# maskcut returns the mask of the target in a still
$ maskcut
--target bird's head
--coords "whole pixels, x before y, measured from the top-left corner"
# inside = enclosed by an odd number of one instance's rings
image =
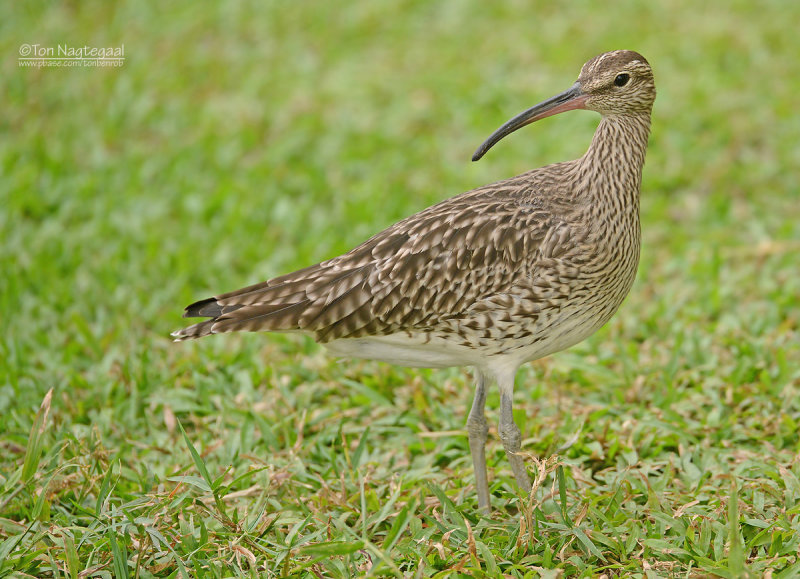
[[[650,114],[656,94],[652,70],[646,59],[635,51],[619,50],[601,54],[591,59],[583,66],[577,81],[567,90],[536,105],[511,119],[497,130],[480,146],[472,157],[472,161],[477,161],[493,146],[503,138],[522,127],[538,120],[570,110],[583,109],[596,111],[605,116],[645,114]]]
[[[595,111],[607,116],[622,114],[650,113],[656,96],[654,79],[652,70],[646,59],[635,51],[620,50],[602,54],[588,61],[583,67],[576,83],[584,97],[583,108]]]

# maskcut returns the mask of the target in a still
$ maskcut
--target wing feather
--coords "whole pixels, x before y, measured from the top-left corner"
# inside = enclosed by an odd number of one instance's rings
[[[524,175],[460,195],[437,204],[384,230],[344,255],[261,283],[197,302],[187,307],[185,316],[213,318],[174,333],[177,340],[196,338],[211,333],[235,331],[302,331],[312,334],[320,342],[367,335],[385,335],[401,331],[428,331],[442,321],[457,318],[481,303],[504,304],[511,286],[527,276],[534,284],[533,275],[543,242],[553,245],[544,248],[550,259],[564,249],[558,246],[569,239],[569,231],[552,232],[556,222],[543,203],[530,204],[531,183]]]

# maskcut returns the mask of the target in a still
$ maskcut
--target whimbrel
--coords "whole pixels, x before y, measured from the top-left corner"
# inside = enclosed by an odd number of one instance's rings
[[[628,293],[636,275],[640,248],[639,194],[655,92],[653,73],[645,58],[633,51],[610,51],[585,63],[576,82],[567,90],[523,112],[499,128],[474,154],[473,161],[480,159],[495,143],[526,124],[572,109],[589,109],[603,115],[586,154],[575,160],[550,165],[452,197],[395,224],[345,254],[277,278],[188,305],[183,316],[211,318],[173,333],[176,340],[194,339],[211,334],[238,331],[300,331],[312,336],[337,356],[379,360],[414,367],[473,366],[476,374],[475,394],[467,422],[479,507],[487,512],[491,508],[484,451],[488,432],[484,409],[489,380],[497,381],[500,393],[499,435],[518,484],[527,493],[532,486],[520,452],[521,434],[511,415],[514,378],[520,365],[570,347],[588,337],[611,318]]]

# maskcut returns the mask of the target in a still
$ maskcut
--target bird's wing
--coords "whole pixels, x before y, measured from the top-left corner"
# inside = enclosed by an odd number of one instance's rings
[[[521,276],[535,277],[536,264],[547,244],[564,235],[563,225],[530,190],[531,183],[521,176],[462,194],[437,204],[386,229],[344,255],[268,281],[201,301],[187,307],[185,316],[212,318],[172,334],[179,340],[199,337],[212,333],[239,331],[301,331],[312,334],[319,342],[370,335],[385,335],[403,331],[424,331],[444,320],[457,317],[483,301],[505,295]]]

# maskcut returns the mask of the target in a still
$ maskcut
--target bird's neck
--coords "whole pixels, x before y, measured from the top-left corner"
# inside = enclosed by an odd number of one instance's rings
[[[612,196],[638,209],[638,203],[642,172],[650,129],[650,114],[639,115],[604,116],[596,130],[589,148],[578,163],[581,181],[592,184],[587,190],[600,197]]]

